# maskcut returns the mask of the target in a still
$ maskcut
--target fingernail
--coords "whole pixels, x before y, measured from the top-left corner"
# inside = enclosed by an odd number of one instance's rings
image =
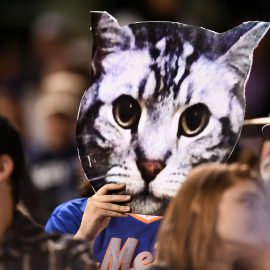
[[[131,207],[130,209],[130,206],[126,206],[125,209],[126,211],[130,211]]]

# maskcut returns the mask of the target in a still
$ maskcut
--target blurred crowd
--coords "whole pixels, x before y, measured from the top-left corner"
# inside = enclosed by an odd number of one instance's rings
[[[72,198],[80,196],[80,184],[84,176],[77,155],[75,140],[75,130],[77,113],[80,100],[89,83],[90,78],[89,74],[91,58],[91,37],[89,29],[89,10],[106,10],[116,17],[121,25],[136,21],[149,20],[169,20],[201,26],[220,32],[225,31],[234,26],[248,20],[270,20],[270,16],[266,11],[269,4],[265,1],[257,1],[255,7],[243,1],[219,1],[207,0],[203,5],[201,1],[164,0],[124,1],[75,1],[51,1],[45,4],[40,1],[29,1],[24,5],[18,0],[11,1],[1,1],[0,24],[2,39],[0,46],[0,113],[8,117],[19,129],[22,135],[29,171],[28,180],[23,191],[23,199],[36,220],[44,224],[52,210],[59,204]],[[260,117],[267,117],[270,112],[270,77],[268,73],[270,69],[270,38],[266,37],[256,52],[254,59],[254,63],[247,86],[246,93],[247,102],[246,111],[246,119]],[[259,155],[262,142],[260,134],[242,137],[229,161],[241,161],[258,168]],[[25,14],[18,15],[18,10]]]

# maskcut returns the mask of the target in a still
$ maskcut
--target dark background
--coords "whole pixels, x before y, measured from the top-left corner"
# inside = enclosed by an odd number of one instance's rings
[[[33,59],[33,32],[34,24],[41,15],[45,13],[53,13],[62,14],[65,18],[68,30],[75,38],[84,36],[89,42],[89,63],[90,61],[90,47],[89,10],[105,10],[117,17],[118,14],[126,14],[125,23],[135,20],[172,20],[204,27],[215,31],[222,32],[227,30],[244,21],[253,20],[263,20],[270,21],[270,1],[263,0],[251,1],[237,0],[239,1],[227,0],[188,0],[184,1],[176,0],[129,0],[91,0],[87,1],[81,0],[54,0],[49,1],[25,0],[1,0],[0,9],[0,29],[1,33],[0,52],[0,87],[16,98],[19,98],[27,92],[25,85],[38,81],[38,70],[35,70],[35,62]],[[265,116],[269,115],[270,87],[269,65],[270,59],[270,34],[268,34],[260,45],[255,54],[254,63],[250,78],[247,87],[247,99],[246,118],[251,118]]]

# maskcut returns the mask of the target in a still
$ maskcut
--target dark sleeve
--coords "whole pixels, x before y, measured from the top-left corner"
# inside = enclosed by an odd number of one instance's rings
[[[78,240],[72,240],[69,244],[67,249],[68,251],[64,257],[65,258],[64,262],[67,269],[82,270],[97,270],[97,264],[93,258],[89,242],[86,242]]]
[[[87,241],[73,239],[71,236],[63,235],[55,235],[51,237],[58,237],[53,242],[53,247],[51,245],[51,250],[53,249],[56,257],[56,264],[59,268],[56,267],[55,269],[61,269],[84,270],[97,270],[97,264],[93,258],[89,242]]]

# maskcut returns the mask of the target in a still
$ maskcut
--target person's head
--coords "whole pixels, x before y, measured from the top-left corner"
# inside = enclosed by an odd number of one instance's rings
[[[83,75],[67,71],[60,71],[49,74],[42,79],[40,87],[40,93],[37,104],[38,113],[40,114],[42,124],[44,125],[44,132],[46,135],[46,147],[51,150],[57,152],[67,148],[67,147],[74,142],[75,138],[76,117],[82,93],[86,86],[86,81]]]
[[[260,173],[263,180],[267,185],[270,185],[270,140],[264,140],[261,147],[260,151],[259,164]]]
[[[259,165],[260,173],[263,180],[267,185],[269,188],[270,184],[270,124],[266,124],[268,125],[263,126],[262,130],[262,134],[264,139],[260,150]]]
[[[22,143],[18,132],[9,121],[8,119],[0,115],[0,184],[4,183],[10,185],[12,192],[11,197],[12,195],[13,205],[15,206],[19,200],[20,183],[24,173],[25,163]]]
[[[210,260],[214,260],[213,255],[217,248],[223,246],[227,243],[236,247],[244,245],[248,247],[252,247],[261,244],[262,240],[264,219],[268,214],[265,209],[265,197],[262,184],[256,175],[245,166],[236,164],[228,165],[216,164],[201,165],[194,169],[189,175],[173,201],[166,212],[159,236],[160,243],[158,257],[160,262],[165,262],[171,269],[191,269],[202,270]]]
[[[267,188],[270,188],[270,115],[265,117],[250,119],[245,120],[244,123],[241,134],[241,137],[253,140],[255,141],[251,144],[255,147],[253,150],[255,150],[258,143],[259,145],[257,149],[258,151],[254,151],[254,154],[258,155],[258,158],[256,158],[256,165],[258,165],[258,169],[261,177]]]

